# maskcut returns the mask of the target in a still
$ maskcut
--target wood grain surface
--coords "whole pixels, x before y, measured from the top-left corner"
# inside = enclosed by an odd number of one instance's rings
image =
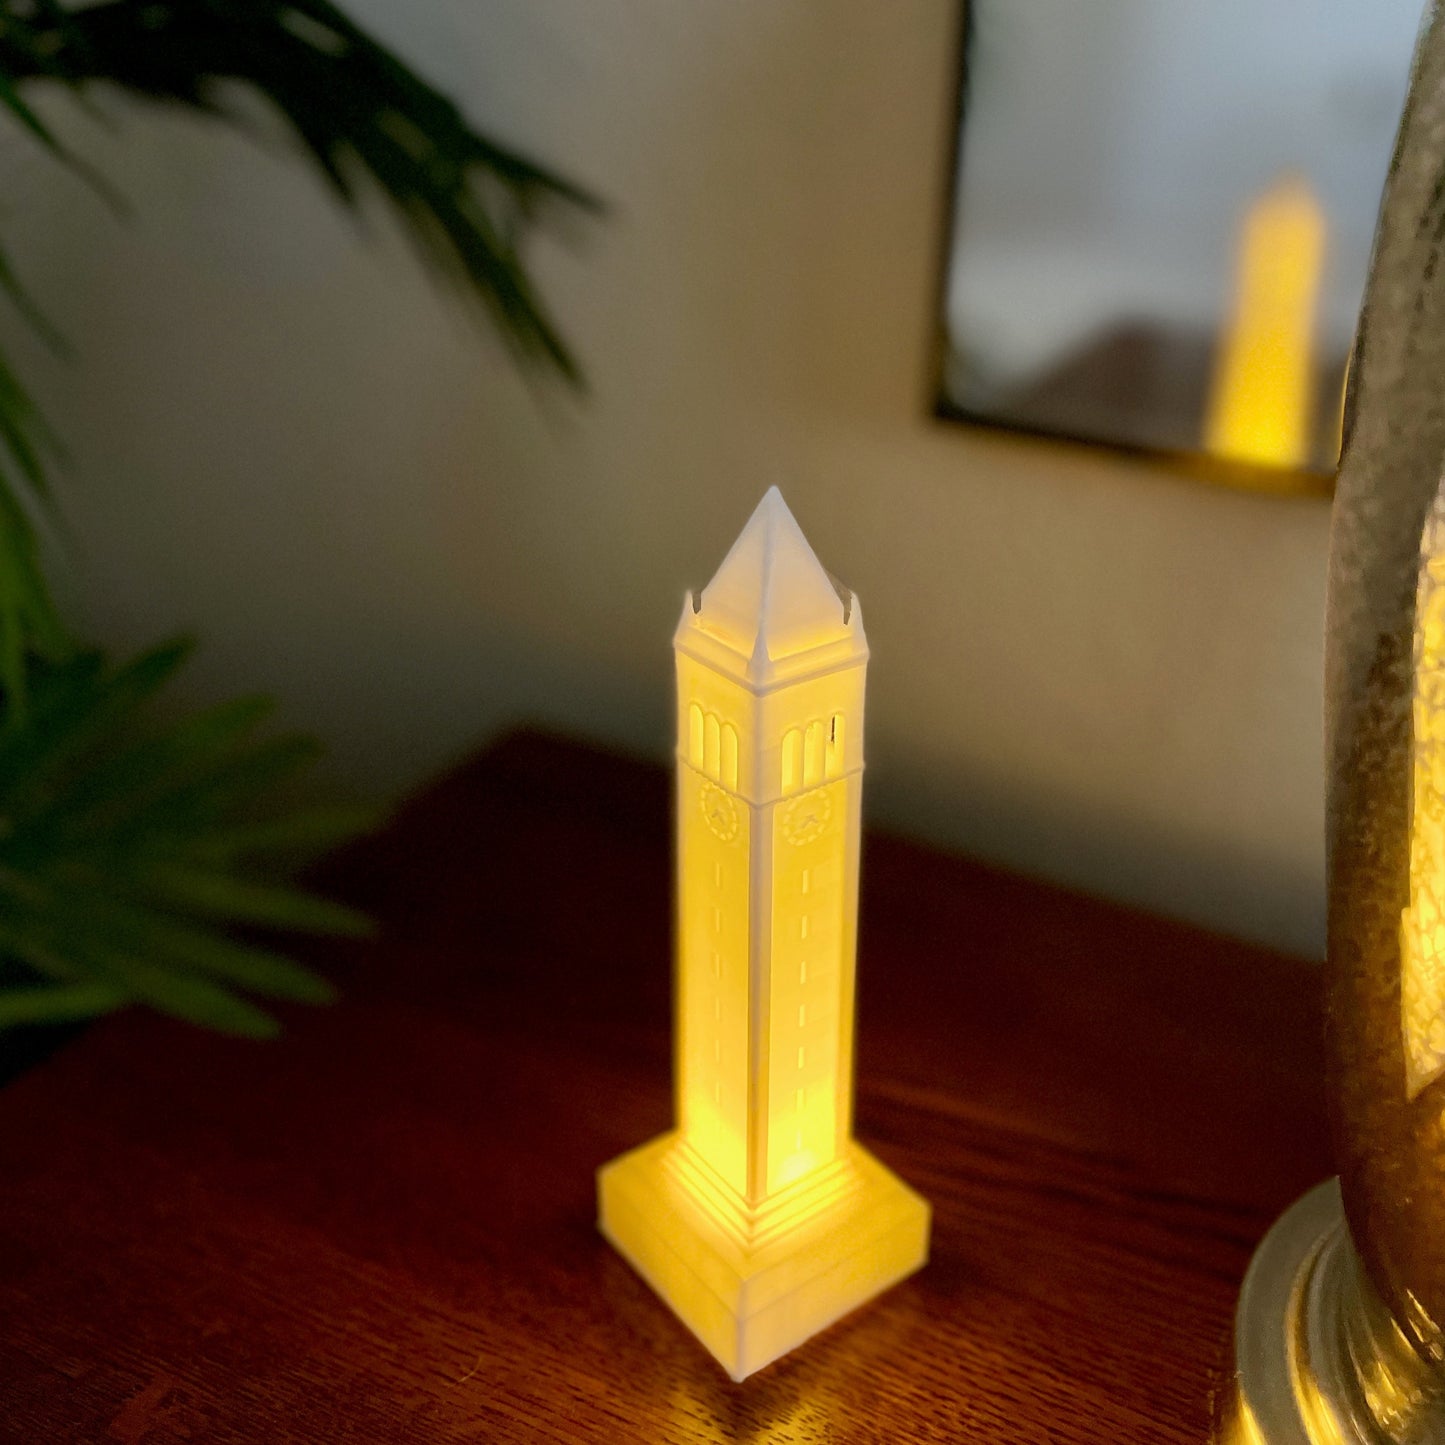
[[[186,1442],[1201,1441],[1241,1271],[1269,1220],[1330,1167],[1320,1098],[1319,997],[1314,967],[885,837],[866,839],[863,869],[857,1121],[860,1138],[934,1204],[933,1260],[922,1273],[740,1386],[732,1384],[595,1232],[594,1168],[670,1124],[670,890],[668,784],[661,771],[535,735],[519,735],[445,779],[331,868],[329,883],[382,920],[378,941],[313,951],[345,993],[331,1009],[290,1011],[280,1044],[220,1040],[136,1011],[108,1020],[0,1092],[0,1439],[23,1445]]]

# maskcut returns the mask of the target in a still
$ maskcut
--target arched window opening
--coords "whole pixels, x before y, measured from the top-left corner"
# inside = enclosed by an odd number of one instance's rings
[[[703,771],[711,778],[717,780],[720,774],[720,727],[718,717],[712,713],[706,713],[704,721]]]
[[[736,729],[729,723],[723,723],[721,730],[721,783],[731,790],[736,790],[738,783],[738,741]]]
[[[844,762],[844,718],[842,713],[834,713],[831,719],[825,753],[825,774],[830,780],[842,773]]]
[[[809,724],[806,730],[804,745],[803,776],[804,787],[814,786],[823,779],[823,757],[825,725],[820,719]]]
[[[783,793],[787,794],[796,790],[801,784],[802,770],[802,737],[799,729],[791,728],[785,732],[782,745],[781,784]]]
[[[694,702],[689,707],[689,728],[688,761],[696,768],[702,768],[704,745],[704,716],[700,705]]]

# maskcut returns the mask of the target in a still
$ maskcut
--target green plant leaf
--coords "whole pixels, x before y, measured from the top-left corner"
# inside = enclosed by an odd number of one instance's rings
[[[58,988],[93,988],[206,1026],[252,1037],[270,1037],[276,1022],[237,992],[309,1003],[324,1003],[334,995],[331,983],[269,946],[226,936],[224,925],[360,936],[370,930],[361,914],[286,883],[276,864],[342,839],[377,815],[366,809],[311,808],[290,814],[265,809],[265,798],[317,754],[314,739],[291,736],[258,738],[255,733],[272,706],[267,699],[242,698],[161,724],[152,717],[155,694],[183,662],[190,644],[177,640],[115,667],[93,650],[50,664],[30,659],[28,716],[0,727],[0,979],[20,968]],[[256,858],[269,860],[268,872],[256,871]]]
[[[111,1011],[129,1001],[127,993],[119,987],[102,983],[86,983],[52,988],[32,987],[0,990],[0,1029],[26,1024],[66,1022],[97,1016]]]
[[[55,660],[64,656],[69,648],[68,636],[58,616],[39,561],[39,551],[34,526],[21,501],[19,489],[0,464],[0,690],[8,701],[6,724],[12,727],[26,717],[28,701],[27,652],[44,659]]]
[[[274,1039],[281,1028],[274,1018],[215,983],[187,972],[167,969],[143,960],[112,953],[106,959],[106,972],[134,998],[166,1014],[219,1032],[256,1039]]]
[[[375,930],[370,918],[354,909],[290,888],[246,881],[220,872],[208,872],[176,866],[151,869],[142,884],[153,898],[198,915],[254,926],[368,938]]]
[[[0,955],[23,964],[43,977],[62,982],[76,982],[84,980],[92,971],[83,957],[70,945],[71,940],[61,937],[57,947],[50,942],[56,930],[42,919],[38,922],[32,912],[21,912],[11,919],[8,924],[0,923]]]
[[[282,854],[309,857],[328,850],[349,839],[375,831],[386,815],[386,809],[368,805],[330,805],[301,810],[284,817],[255,823],[223,827],[193,835],[189,853],[200,862],[217,865],[256,855]]]
[[[291,960],[269,950],[235,942],[209,928],[188,923],[146,907],[92,890],[81,894],[66,889],[59,898],[65,913],[64,929],[77,956],[103,958],[114,948],[173,971],[200,973],[257,994],[306,1003],[327,1003],[335,998],[335,989],[328,981]]]
[[[119,669],[108,672],[93,666],[78,668],[72,678],[60,680],[53,697],[40,707],[44,725],[31,727],[0,744],[0,793],[7,795],[11,809],[19,811],[27,797],[46,785],[56,770],[74,761],[82,752],[113,733],[115,726],[156,693],[175,673],[194,647],[189,639],[175,639],[143,653]]]
[[[87,767],[55,803],[56,815],[76,833],[103,829],[110,820],[121,823],[126,816],[145,816],[142,805],[190,783],[216,767],[216,758],[248,737],[274,709],[273,699],[253,696],[225,702],[129,744],[122,743]]]

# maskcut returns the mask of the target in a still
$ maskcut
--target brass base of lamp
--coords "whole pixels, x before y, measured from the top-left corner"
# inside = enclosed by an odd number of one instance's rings
[[[1343,1215],[1338,1182],[1330,1179],[1303,1196],[1275,1224],[1257,1250],[1243,1281],[1235,1322],[1233,1386],[1215,1425],[1217,1445],[1418,1445],[1445,1441],[1445,1378],[1413,1349],[1374,1291],[1358,1259]]]

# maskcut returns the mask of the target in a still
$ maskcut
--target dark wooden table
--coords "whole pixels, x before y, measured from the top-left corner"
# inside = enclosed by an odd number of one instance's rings
[[[0,1439],[22,1445],[191,1442],[832,1441],[1200,1441],[1242,1269],[1271,1217],[1329,1169],[1319,1092],[1319,990],[1314,967],[881,836],[865,843],[857,1123],[861,1138],[934,1204],[933,1260],[922,1273],[749,1381],[733,1386],[594,1230],[594,1168],[670,1123],[670,891],[668,782],[660,771],[552,740],[522,735],[457,771],[334,866],[332,883],[382,919],[381,940],[325,953],[345,1000],[330,1009],[292,1012],[279,1045],[220,1040],[139,1012],[113,1017],[0,1093]]]

